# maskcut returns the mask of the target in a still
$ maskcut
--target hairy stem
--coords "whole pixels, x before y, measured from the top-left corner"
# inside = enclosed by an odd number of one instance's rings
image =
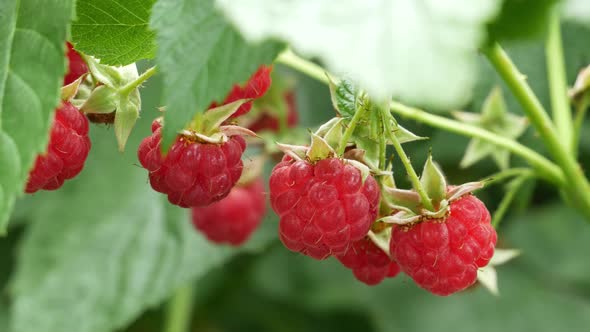
[[[329,84],[329,80],[326,71],[320,66],[314,63],[304,59],[298,56],[289,49],[282,52],[278,57],[276,61],[280,63],[290,67],[311,77],[325,84]]]
[[[547,69],[553,117],[557,133],[561,139],[566,149],[573,152],[572,147],[573,124],[571,111],[567,94],[567,81],[560,26],[559,8],[554,8],[549,21],[549,31],[545,50],[547,61]]]
[[[191,284],[178,289],[169,303],[167,309],[165,327],[164,332],[189,332],[190,322],[193,304],[193,288]]]
[[[508,139],[476,126],[459,122],[455,120],[432,114],[416,108],[409,107],[400,103],[391,102],[391,111],[404,117],[412,119],[425,124],[464,136],[476,138],[506,149],[526,160],[535,170],[541,177],[557,185],[562,185],[566,182],[564,175],[560,168],[535,151],[511,139]]]
[[[385,131],[385,133],[390,140],[405,169],[414,189],[419,194],[423,207],[429,210],[433,211],[434,209],[432,202],[421,183],[419,178],[395,133],[391,125],[393,119],[388,109],[383,107],[379,109],[382,113],[382,119]]]
[[[367,112],[367,107],[363,106],[357,109],[353,117],[349,123],[339,143],[337,151],[337,155],[340,156],[344,153],[346,146],[356,127],[358,123],[363,116]]]
[[[125,94],[129,94],[157,72],[157,67],[153,66],[140,75],[138,78],[124,86],[119,90],[120,93]]]
[[[506,83],[521,105],[525,113],[528,117],[542,139],[546,147],[558,165],[562,169],[566,182],[562,184],[562,188],[567,195],[569,200],[590,220],[590,185],[583,172],[569,149],[569,142],[565,146],[558,135],[555,129],[542,105],[527,83],[525,78],[518,70],[509,57],[497,43],[484,50],[484,52],[491,63]]]

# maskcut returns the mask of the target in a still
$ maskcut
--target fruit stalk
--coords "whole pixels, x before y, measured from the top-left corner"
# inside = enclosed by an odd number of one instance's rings
[[[355,113],[344,132],[342,137],[340,141],[336,152],[338,156],[342,156],[345,150],[346,146],[356,127],[358,123],[367,111],[367,107],[363,106],[358,108]]]
[[[155,74],[157,72],[157,68],[158,67],[154,66],[150,68],[149,68],[136,79],[133,81],[120,88],[119,92],[122,94],[129,94],[137,88],[145,81]]]
[[[499,44],[495,43],[490,47],[483,50],[488,59],[506,83],[521,105],[525,113],[532,123],[552,156],[558,165],[562,170],[566,181],[560,185],[561,187],[575,207],[586,216],[590,223],[590,185],[583,172],[569,149],[569,144],[564,145],[558,136],[554,126],[542,105],[526,81],[525,77],[516,67],[507,54]]]
[[[165,328],[164,332],[187,332],[189,331],[191,315],[193,306],[193,295],[194,291],[193,286],[189,284],[178,289],[173,296],[168,305],[166,316]]]
[[[413,187],[419,195],[423,206],[426,210],[435,211],[432,202],[421,183],[419,178],[414,169],[410,161],[393,130],[391,126],[392,116],[387,107],[387,108],[384,107],[379,109],[382,113],[382,118],[385,131],[404,166],[409,177]]]

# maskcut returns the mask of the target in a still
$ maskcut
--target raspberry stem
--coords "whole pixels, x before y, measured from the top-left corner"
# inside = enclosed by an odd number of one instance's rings
[[[178,289],[173,296],[168,305],[166,316],[165,328],[164,332],[185,332],[189,331],[193,302],[193,295],[194,291],[192,285],[189,284]]]
[[[137,88],[145,81],[155,74],[157,72],[157,68],[158,67],[154,66],[150,68],[149,68],[136,79],[120,88],[119,91],[122,94],[129,94]]]
[[[564,145],[565,140],[561,139],[556,130],[554,125],[540,102],[526,81],[525,76],[521,74],[508,55],[499,44],[495,43],[490,47],[483,50],[488,59],[503,79],[518,101],[529,119],[542,139],[546,147],[558,165],[562,170],[566,181],[561,184],[561,187],[567,195],[567,199],[577,208],[590,220],[590,185],[581,168],[571,151],[569,142]]]
[[[353,117],[349,123],[339,143],[336,151],[338,156],[342,156],[345,150],[346,146],[356,127],[358,123],[363,116],[366,112],[368,108],[364,105],[357,109]]]
[[[391,102],[391,111],[404,117],[412,119],[425,124],[464,136],[478,138],[485,141],[506,149],[526,160],[536,171],[543,178],[555,184],[560,186],[565,183],[565,178],[561,169],[553,163],[535,151],[521,144],[514,140],[503,137],[481,128],[437,115],[431,114],[425,111],[415,108],[409,107],[400,103]]]
[[[423,206],[426,210],[435,211],[432,202],[420,181],[420,180],[402,146],[394,132],[393,128],[391,126],[393,118],[387,107],[380,107],[379,109],[382,114],[382,119],[385,131],[398,155],[409,177],[413,187],[419,195]]]
[[[547,63],[546,61],[553,118],[557,132],[567,149],[573,151],[574,143],[572,139],[574,125],[573,127],[572,115],[569,102],[567,95],[567,89],[568,89],[563,50],[560,25],[559,9],[554,7],[550,17],[549,24],[548,35],[545,48]]]
[[[590,105],[590,95],[585,94],[576,106],[576,113],[574,123],[574,133],[572,137],[572,149],[576,158],[578,154],[580,136],[586,113],[586,112]]]
[[[329,84],[328,74],[326,70],[320,66],[312,62],[307,60],[300,57],[294,53],[289,49],[287,49],[281,53],[278,57],[276,61],[284,65],[288,66],[317,80],[327,85]]]

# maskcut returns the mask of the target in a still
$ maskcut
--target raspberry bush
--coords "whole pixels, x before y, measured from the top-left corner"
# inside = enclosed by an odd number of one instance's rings
[[[342,1],[186,0],[176,4],[169,1],[9,0],[0,3],[0,243],[0,332],[219,331],[250,330],[483,331],[586,331],[588,323],[586,252],[589,248],[590,190],[586,167],[590,159],[586,113],[590,105],[588,5],[576,0],[454,2]]]

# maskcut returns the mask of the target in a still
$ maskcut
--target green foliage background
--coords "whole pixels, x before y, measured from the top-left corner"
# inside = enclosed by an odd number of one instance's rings
[[[193,331],[475,331],[586,331],[590,323],[590,267],[586,264],[590,243],[590,230],[579,215],[562,204],[557,191],[543,183],[530,183],[519,193],[510,213],[500,228],[499,246],[522,249],[523,255],[499,269],[500,297],[494,297],[479,286],[449,298],[436,297],[418,288],[405,275],[371,288],[357,282],[349,271],[333,260],[318,262],[285,250],[276,237],[277,219],[270,210],[262,226],[245,248],[239,250],[211,245],[191,228],[186,211],[171,206],[148,186],[146,171],[138,166],[134,148],[149,132],[149,125],[169,96],[160,76],[155,76],[142,89],[142,113],[124,154],[118,153],[112,127],[92,126],[92,150],[84,172],[57,192],[43,192],[18,200],[10,222],[9,236],[0,238],[0,332],[101,332],[118,331],[151,332],[162,331],[165,302],[176,288],[190,281],[195,285],[195,305],[193,315]],[[430,147],[452,183],[471,181],[495,172],[494,163],[485,162],[464,171],[457,167],[469,140],[400,119],[400,124],[431,140],[406,144],[414,165],[422,165]],[[297,78],[297,101],[303,127],[315,127],[333,115],[327,87],[277,65],[280,70]],[[543,48],[539,39],[507,45],[507,49],[545,106],[549,106]],[[578,70],[590,62],[589,28],[568,23],[564,28],[568,81],[572,84]],[[474,97],[467,108],[477,113],[486,95],[500,80],[482,57]],[[503,196],[502,186],[495,186],[478,193],[493,211]],[[587,131],[581,142],[581,164],[590,163],[590,136]],[[542,151],[540,140],[530,130],[524,139],[527,145]],[[504,88],[510,112],[520,113],[519,105]],[[396,165],[396,181],[407,186],[401,166]],[[154,53],[149,47],[134,56],[140,58]],[[143,70],[153,63],[144,60],[140,65]],[[513,18],[508,14],[502,18],[513,25]],[[500,35],[509,33],[491,26]],[[514,157],[513,166],[523,162]]]

